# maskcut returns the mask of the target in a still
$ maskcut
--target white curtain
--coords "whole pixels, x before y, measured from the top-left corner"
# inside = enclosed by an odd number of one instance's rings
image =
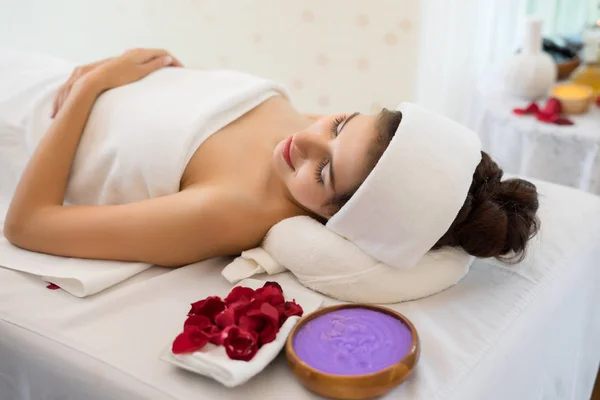
[[[528,0],[527,10],[528,14],[534,14],[543,18],[544,22],[543,33],[550,36],[561,35],[573,35],[579,33],[583,29],[586,24],[591,22],[590,17],[592,16],[593,6],[600,4],[597,0]]]
[[[466,122],[469,104],[473,97],[474,89],[482,74],[491,73],[491,66],[512,54],[518,46],[526,11],[526,0],[421,0],[421,25],[416,96],[416,101],[424,106],[441,113],[460,122]]]

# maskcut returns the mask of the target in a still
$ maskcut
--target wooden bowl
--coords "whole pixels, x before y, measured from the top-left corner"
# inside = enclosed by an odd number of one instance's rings
[[[295,375],[306,388],[323,396],[338,399],[358,400],[374,398],[383,395],[399,385],[409,377],[418,361],[420,353],[420,346],[417,331],[411,322],[401,314],[393,310],[381,306],[361,304],[345,304],[322,308],[301,318],[291,331],[287,339],[285,349],[288,362]],[[394,365],[373,373],[361,375],[338,375],[326,373],[310,367],[298,357],[293,348],[293,341],[297,332],[310,320],[330,312],[348,308],[357,308],[368,309],[390,315],[403,323],[410,329],[412,336],[412,342],[409,350],[405,357]]]
[[[569,60],[561,63],[557,63],[558,75],[558,80],[566,80],[576,68],[580,65],[581,61],[579,55]]]
[[[569,83],[558,85],[552,89],[551,94],[554,97],[561,103],[562,112],[569,114],[579,114],[587,112],[592,101],[594,92],[592,88],[588,86]]]

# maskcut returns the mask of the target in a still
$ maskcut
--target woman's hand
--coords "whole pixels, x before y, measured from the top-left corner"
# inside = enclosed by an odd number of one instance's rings
[[[72,88],[74,83],[80,78],[96,68],[100,65],[112,59],[105,59],[97,62],[85,65],[80,66],[75,68],[68,80],[61,86],[57,92],[54,100],[52,113],[50,118],[54,118],[58,112],[65,102]]]
[[[103,60],[76,68],[68,80],[59,89],[55,98],[51,118],[54,118],[65,102],[74,84],[84,76],[88,77],[92,76],[98,82],[100,91],[106,90],[133,82],[142,78],[152,72],[165,66],[184,67],[179,61],[164,50],[158,49],[134,49],[126,52],[122,55],[118,57]]]
[[[107,90],[134,82],[163,67],[170,66],[180,66],[182,65],[166,51],[161,49],[136,49],[129,50],[119,57],[110,60],[102,64],[90,73],[101,91]]]

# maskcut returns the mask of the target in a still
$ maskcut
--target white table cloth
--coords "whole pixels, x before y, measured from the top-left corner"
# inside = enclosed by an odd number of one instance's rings
[[[532,177],[573,187],[600,195],[600,108],[593,104],[587,114],[566,116],[575,123],[571,126],[561,126],[537,121],[534,115],[518,116],[511,111],[515,108],[526,108],[528,101],[512,97],[496,89],[481,85],[476,92],[476,97],[472,103],[467,118],[467,125],[480,135],[484,151],[488,152],[507,173]],[[541,108],[546,104],[546,99],[537,102]]]

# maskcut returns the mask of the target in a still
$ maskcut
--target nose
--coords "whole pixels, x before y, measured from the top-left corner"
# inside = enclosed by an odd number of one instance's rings
[[[293,143],[300,156],[305,159],[311,159],[313,158],[318,159],[323,157],[329,153],[328,145],[328,141],[320,135],[305,131],[295,133]]]

